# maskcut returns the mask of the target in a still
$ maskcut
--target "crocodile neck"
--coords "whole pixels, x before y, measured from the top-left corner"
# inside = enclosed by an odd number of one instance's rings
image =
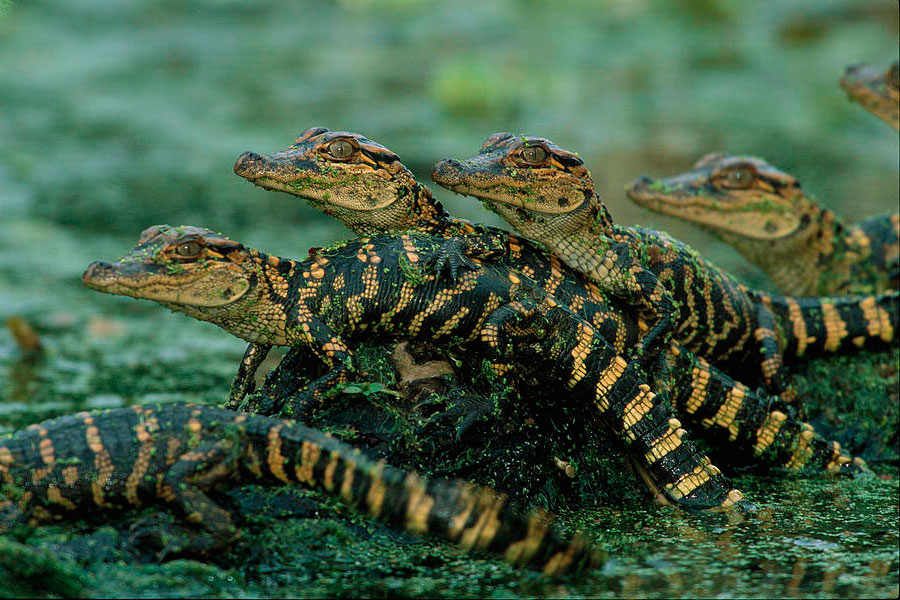
[[[381,213],[377,219],[356,220],[344,213],[336,214],[346,226],[357,235],[364,236],[412,231],[443,237],[451,235],[454,228],[458,227],[461,221],[453,217],[445,210],[440,202],[435,201],[430,189],[417,182],[414,186],[404,189],[390,207],[380,209]]]
[[[248,248],[246,269],[255,275],[251,291],[234,303],[223,307],[201,307],[170,303],[162,303],[172,310],[183,313],[194,318],[215,324],[231,334],[248,342],[284,346],[289,346],[297,342],[302,336],[302,332],[292,331],[290,327],[291,314],[288,290],[293,274],[303,265],[296,261],[267,254],[255,249]]]
[[[720,229],[711,230],[719,237],[731,245],[747,259],[762,268],[781,289],[790,289],[794,295],[803,296],[827,295],[835,291],[828,281],[828,273],[838,274],[848,269],[850,265],[863,259],[868,253],[857,236],[853,235],[855,227],[847,227],[831,210],[821,209],[811,202],[809,207],[801,217],[799,227],[791,234],[775,240],[758,240]]]

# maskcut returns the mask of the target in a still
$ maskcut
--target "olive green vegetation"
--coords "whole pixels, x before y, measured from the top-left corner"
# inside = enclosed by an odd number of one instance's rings
[[[0,329],[0,432],[75,410],[157,401],[222,402],[245,345],[215,328],[145,303],[96,294],[81,287],[79,274],[91,260],[120,257],[146,226],[162,223],[203,225],[270,252],[302,258],[308,246],[326,246],[350,235],[339,225],[284,194],[267,194],[230,173],[241,151],[275,152],[312,124],[358,131],[394,149],[424,180],[436,158],[472,155],[488,134],[501,130],[542,135],[581,152],[616,220],[663,228],[754,285],[772,289],[762,274],[714,239],[683,223],[644,212],[630,204],[620,190],[639,173],[661,176],[683,171],[700,155],[715,150],[760,155],[796,175],[823,204],[852,221],[896,208],[898,147],[896,134],[845,98],[836,81],[844,65],[862,61],[883,66],[896,58],[897,5],[882,2],[582,1],[561,8],[536,1],[426,3],[412,0],[250,4],[217,0],[48,1],[38,4],[0,2],[0,320],[21,315],[36,328],[45,351],[39,357],[22,354],[8,331]],[[614,557],[607,566],[581,580],[553,581],[432,540],[423,541],[378,525],[308,491],[240,487],[225,494],[245,533],[228,552],[205,562],[179,557],[161,564],[133,536],[156,510],[16,531],[0,538],[0,595],[461,596],[896,596],[898,592],[897,352],[821,361],[797,367],[797,383],[816,427],[871,461],[878,476],[853,480],[759,472],[739,475],[737,484],[761,509],[749,515],[693,515],[650,505],[617,448],[593,433],[582,414],[541,414],[541,398],[513,399],[457,354],[443,354],[469,375],[414,388],[400,386],[383,348],[363,350],[363,374],[314,417],[315,423],[404,467],[498,485],[522,504],[533,502],[561,511],[565,526],[586,531]],[[457,215],[498,224],[478,203],[438,193]],[[558,465],[575,467],[572,479]]]

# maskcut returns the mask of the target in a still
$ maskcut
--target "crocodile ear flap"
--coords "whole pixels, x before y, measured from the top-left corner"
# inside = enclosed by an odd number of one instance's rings
[[[723,153],[719,152],[712,152],[714,153],[709,153],[703,156],[698,160],[695,163],[692,168],[695,169],[710,167],[714,165],[721,160],[727,156]]]
[[[246,249],[243,244],[222,236],[203,236],[204,245],[209,249],[223,256],[227,256],[237,252],[242,252]]]
[[[299,144],[304,142],[312,138],[320,135],[329,132],[329,129],[322,127],[311,127],[305,131],[298,137],[295,139],[294,144]]]
[[[480,151],[484,151],[492,147],[497,145],[501,142],[507,141],[515,137],[514,133],[506,132],[498,132],[491,135],[486,139],[481,148]]]

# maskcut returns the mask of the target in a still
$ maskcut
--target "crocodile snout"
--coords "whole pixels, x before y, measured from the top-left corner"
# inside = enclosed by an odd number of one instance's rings
[[[242,177],[251,177],[259,171],[260,166],[265,160],[263,156],[254,152],[246,151],[239,156],[234,165],[233,169],[236,174]]]
[[[442,158],[435,165],[432,172],[432,179],[436,182],[442,185],[457,185],[463,183],[461,163],[453,158]]]
[[[82,276],[82,283],[88,287],[97,288],[100,283],[108,280],[113,276],[114,268],[111,263],[104,261],[95,261],[87,267]]]
[[[639,200],[643,199],[648,195],[649,187],[654,181],[652,178],[645,175],[639,175],[632,183],[626,187],[626,194],[633,200]]]

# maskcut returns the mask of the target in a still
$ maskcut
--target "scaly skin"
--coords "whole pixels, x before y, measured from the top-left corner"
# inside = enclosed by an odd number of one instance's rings
[[[681,312],[673,338],[685,347],[723,368],[739,369],[742,365],[757,364],[769,391],[784,395],[787,389],[782,354],[786,359],[884,347],[895,339],[900,298],[897,293],[875,297],[855,298],[799,299],[772,296],[746,288],[685,245],[658,231],[616,225],[598,196],[593,193],[593,181],[579,156],[544,139],[500,133],[490,136],[477,156],[463,162],[445,158],[437,163],[432,176],[438,184],[457,192],[477,197],[525,236],[543,243],[569,265],[589,276],[608,292],[629,299],[634,289],[626,280],[650,282],[648,273],[658,279],[653,289],[663,286]]]
[[[526,240],[519,239],[505,231],[477,225],[451,217],[390,150],[358,134],[311,127],[290,148],[271,157],[246,151],[235,163],[235,173],[267,189],[284,191],[307,199],[311,205],[340,219],[348,228],[362,235],[382,231],[416,231],[440,236],[483,258],[483,248],[505,248],[501,263],[516,270],[585,319],[599,327],[603,336],[622,354],[647,327],[636,323],[603,298],[595,285]],[[760,434],[768,412],[778,412],[775,422],[784,417],[789,440],[812,428],[796,420],[788,407],[778,398],[763,398],[678,345],[673,343],[665,354],[672,376],[656,379],[657,392],[669,394],[680,417],[694,427],[699,434],[756,456],[768,452],[768,438]],[[771,457],[782,465],[800,466],[787,450],[791,443],[785,443]],[[315,180],[327,193],[316,187],[306,183]],[[358,190],[365,189],[367,195],[362,199]],[[836,446],[829,452],[838,457]],[[464,236],[466,243],[453,236]]]
[[[407,234],[367,238],[341,243],[300,262],[267,255],[202,228],[158,226],[146,230],[136,248],[116,263],[95,262],[83,273],[84,284],[101,291],[152,300],[198,319],[208,321],[245,340],[293,346],[318,356],[332,370],[289,404],[287,412],[296,414],[356,372],[355,358],[347,345],[358,340],[391,341],[407,340],[461,344],[466,351],[492,354],[496,372],[527,379],[531,388],[538,384],[549,401],[580,407],[583,413],[624,444],[646,482],[662,499],[693,510],[741,503],[742,497],[690,440],[663,400],[649,389],[638,362],[625,360],[588,321],[579,318],[517,272],[498,264],[483,264],[451,281],[418,268],[424,257],[442,247],[442,238]],[[672,402],[685,408],[685,415],[724,435],[734,448],[775,465],[852,472],[864,469],[864,463],[841,454],[838,445],[818,437],[807,424],[799,423],[782,403],[770,404],[730,381],[712,381],[705,366],[680,355],[673,358],[692,385],[680,385]],[[505,360],[514,356],[515,368]]]
[[[641,379],[639,364],[627,362],[592,328],[509,269],[483,267],[467,271],[454,282],[445,282],[416,268],[420,260],[442,246],[439,238],[404,235],[367,238],[337,245],[301,262],[268,256],[204,229],[189,227],[156,226],[145,231],[138,245],[117,263],[94,262],[84,273],[84,284],[101,291],[149,299],[198,319],[209,321],[248,341],[304,348],[324,361],[331,371],[312,383],[309,390],[289,407],[289,413],[298,415],[346,380],[357,369],[349,343],[361,340],[454,342],[493,353],[502,360],[507,344],[514,344],[525,352],[535,343],[541,350],[517,375],[533,374],[586,409],[631,450],[631,456],[666,498],[688,508],[707,508],[732,504],[742,497],[684,434],[664,403]],[[532,325],[541,310],[553,312],[545,324]],[[561,333],[540,339],[532,331],[542,328]],[[510,367],[497,360],[497,374],[507,373]],[[562,310],[570,317],[567,322],[556,314]]]
[[[418,534],[430,533],[467,547],[495,552],[514,563],[540,569],[552,575],[599,564],[603,555],[578,537],[564,537],[552,530],[552,516],[538,509],[525,518],[506,510],[504,495],[460,481],[428,480],[365,457],[357,450],[321,432],[290,421],[235,412],[207,405],[177,404],[135,406],[94,413],[84,412],[39,423],[0,440],[0,480],[4,484],[0,502],[0,533],[29,521],[34,524],[85,515],[86,511],[113,510],[157,504],[170,508],[192,526],[178,551],[204,555],[226,546],[240,535],[229,513],[207,494],[236,482],[270,485],[302,485],[339,498],[374,518]]]
[[[871,218],[854,225],[845,225],[829,210],[820,208],[814,199],[805,194],[794,177],[755,157],[708,154],[700,159],[689,172],[665,179],[653,179],[643,176],[634,181],[625,192],[633,201],[646,208],[697,223],[734,247],[749,260],[762,268],[785,293],[797,296],[814,296],[895,290],[900,284],[900,217],[897,213]]]
[[[841,85],[847,93],[850,99],[858,103],[871,113],[887,123],[896,130],[900,130],[900,62],[894,61],[888,69],[883,73],[874,68],[864,64],[849,66],[840,80]]]

